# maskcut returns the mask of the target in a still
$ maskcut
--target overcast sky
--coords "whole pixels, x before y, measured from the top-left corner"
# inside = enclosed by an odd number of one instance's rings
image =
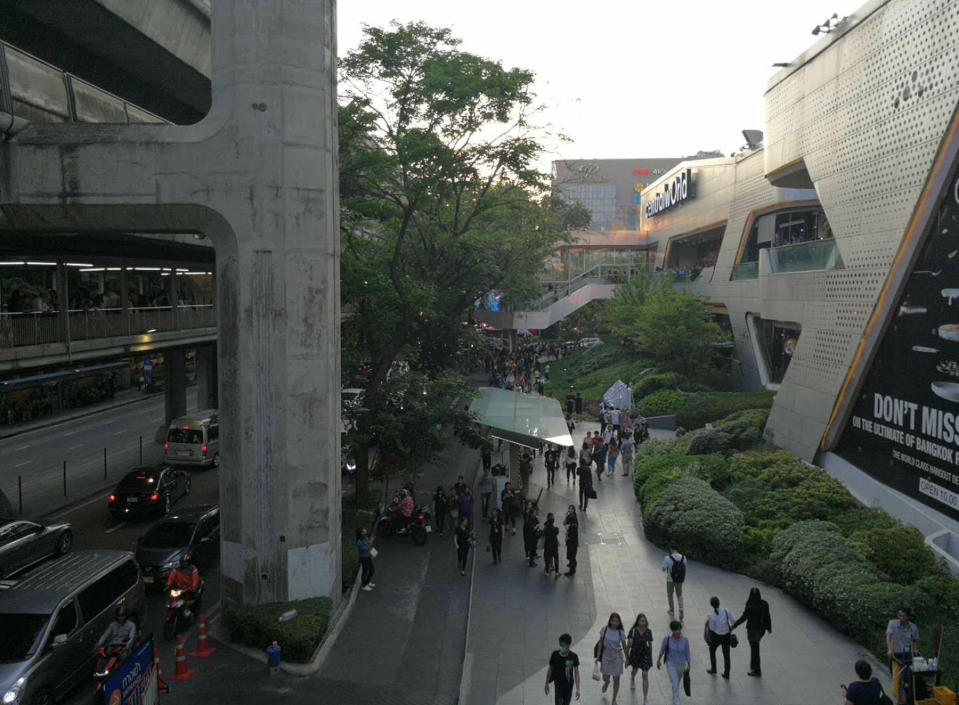
[[[549,123],[572,138],[572,144],[556,144],[547,159],[662,157],[691,155],[697,151],[719,149],[728,154],[743,145],[742,128],[763,128],[764,92],[775,62],[791,61],[813,43],[812,28],[835,12],[842,16],[855,11],[865,0],[579,0],[483,0],[350,0],[338,3],[338,43],[341,56],[361,41],[363,24],[385,27],[392,18],[402,21],[422,20],[436,26],[450,26],[463,41],[462,49],[536,72],[537,93],[548,108]]]

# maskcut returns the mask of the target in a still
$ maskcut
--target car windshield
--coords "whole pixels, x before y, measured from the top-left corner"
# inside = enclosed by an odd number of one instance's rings
[[[168,430],[167,441],[171,443],[200,444],[203,442],[203,435],[202,430],[194,430],[179,428],[173,428]]]
[[[170,521],[157,524],[146,533],[140,543],[143,548],[180,548],[188,545],[196,524]]]
[[[35,652],[39,646],[45,627],[49,619],[49,615],[37,614],[8,614],[0,613],[0,632],[3,636],[0,640],[0,662],[10,663],[23,661]]]
[[[129,491],[149,489],[155,487],[159,473],[152,470],[139,470],[128,473],[119,483],[117,489],[123,491]]]

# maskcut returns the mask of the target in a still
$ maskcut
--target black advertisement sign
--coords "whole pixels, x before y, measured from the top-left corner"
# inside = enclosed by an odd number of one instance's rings
[[[949,189],[940,202],[935,219],[921,247],[921,252],[893,313],[894,317],[880,342],[876,356],[836,450],[839,455],[887,485],[921,501],[954,518],[959,519],[959,182],[955,167]]]

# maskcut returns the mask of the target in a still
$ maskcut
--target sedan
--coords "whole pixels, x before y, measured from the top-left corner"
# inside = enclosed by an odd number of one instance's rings
[[[0,518],[0,579],[7,578],[51,556],[60,556],[69,552],[73,544],[73,533],[71,525],[65,522],[48,522]]]
[[[219,553],[219,511],[217,505],[206,504],[181,508],[155,524],[143,535],[137,539],[136,559],[141,568],[144,583],[163,586],[170,572],[179,565],[180,558],[187,553],[192,554],[194,563],[202,573],[211,569],[216,563]]]
[[[166,515],[177,500],[191,492],[191,477],[186,471],[164,466],[142,466],[133,469],[124,476],[108,499],[109,512],[116,518],[122,519],[132,516],[157,515]]]

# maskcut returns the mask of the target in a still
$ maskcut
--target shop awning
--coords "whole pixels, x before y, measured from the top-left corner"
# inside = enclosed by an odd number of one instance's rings
[[[514,443],[537,448],[547,442],[566,447],[574,445],[568,430],[563,413],[558,401],[552,398],[530,395],[497,388],[484,387],[479,390],[480,395],[471,402],[470,410],[476,417],[477,423],[490,428],[492,435]]]

